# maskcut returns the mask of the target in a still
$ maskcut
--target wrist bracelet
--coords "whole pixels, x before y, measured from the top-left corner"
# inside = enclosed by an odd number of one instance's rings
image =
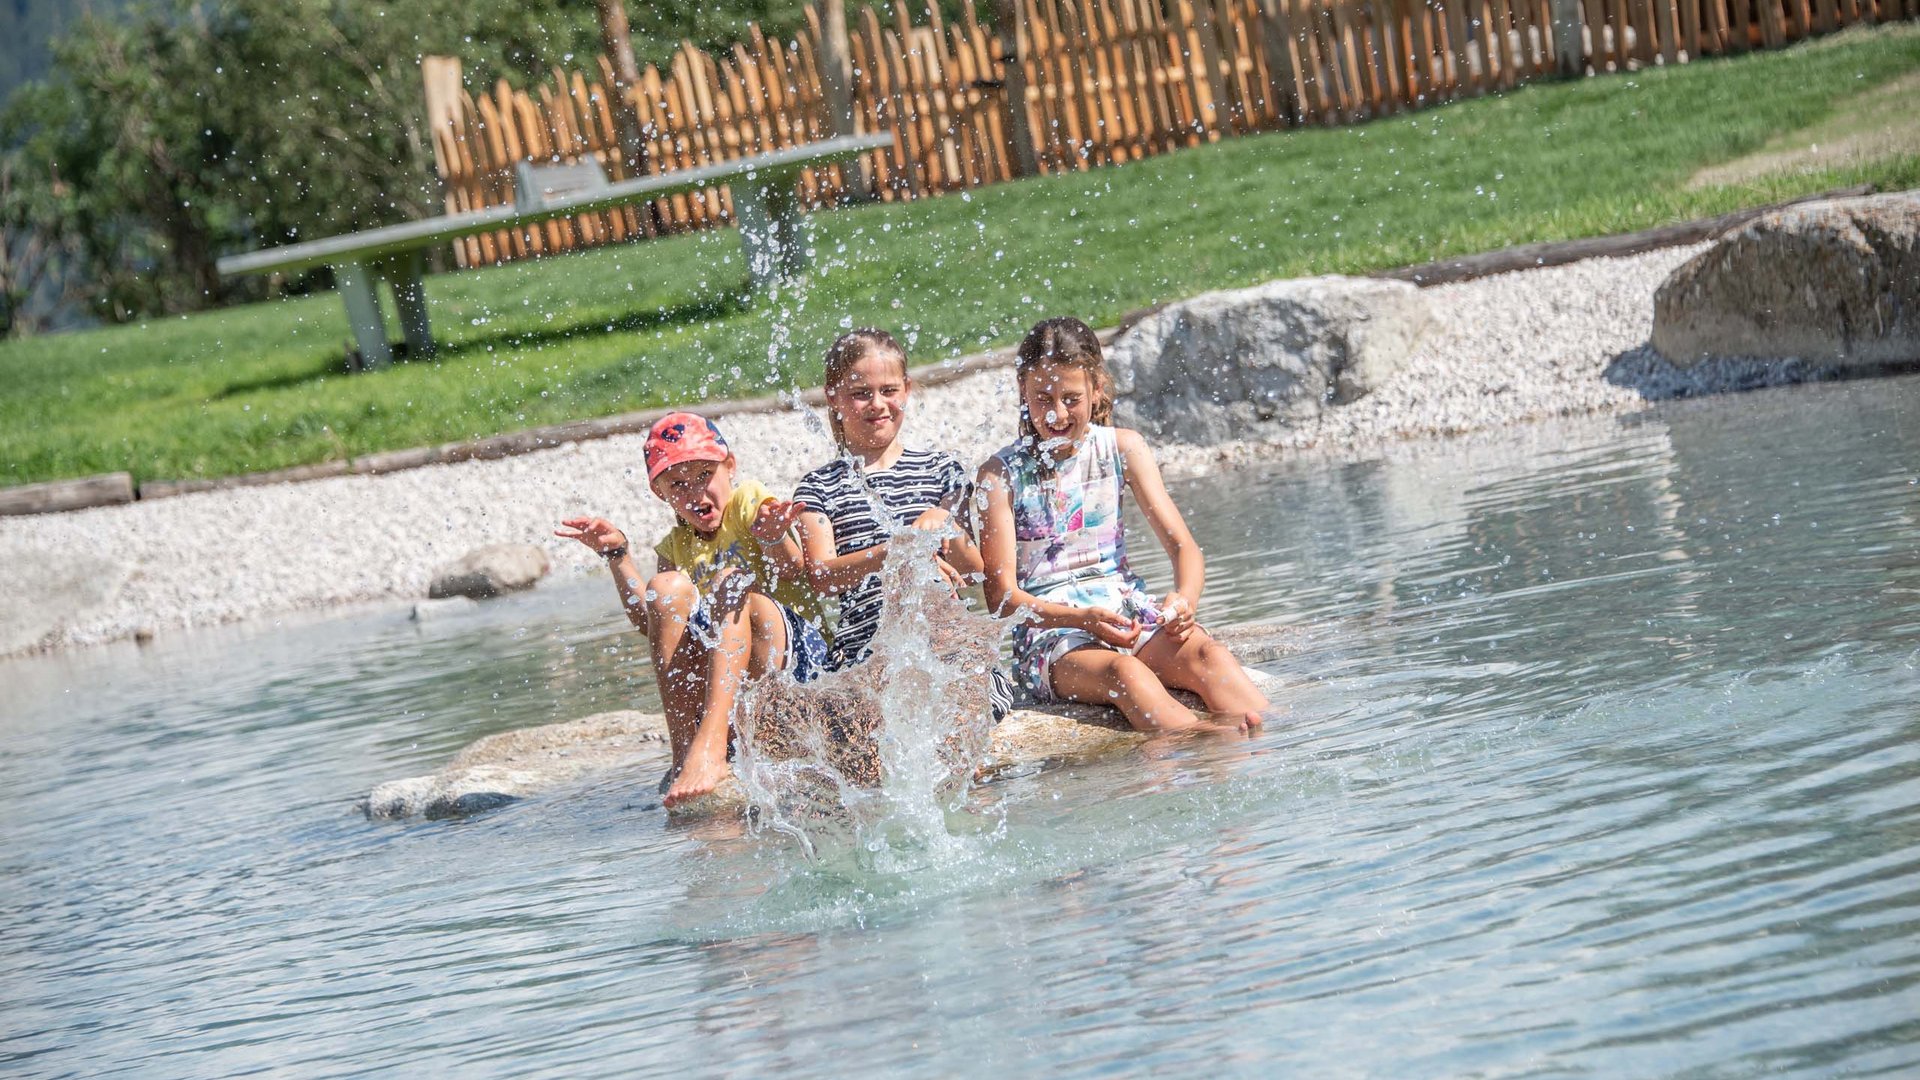
[[[626,556],[630,550],[625,543],[614,548],[601,552],[602,556],[610,562]]]

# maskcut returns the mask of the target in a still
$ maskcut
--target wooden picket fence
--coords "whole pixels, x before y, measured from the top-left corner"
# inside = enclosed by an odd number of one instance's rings
[[[821,77],[822,11],[809,7],[807,28],[789,42],[770,40],[758,30],[719,57],[683,43],[664,72],[647,66],[628,96],[644,146],[639,169],[653,174],[751,155],[854,131],[889,131],[895,141],[854,168],[818,170],[803,177],[801,196],[812,205],[859,198],[907,199],[1007,180],[1030,172],[1053,173],[1133,160],[1237,134],[1309,124],[1348,123],[1508,87],[1558,72],[1597,74],[1788,44],[1858,23],[1920,18],[1920,0],[1001,0],[1011,33],[984,27],[968,0],[958,23],[946,24],[933,6],[916,23],[904,0],[895,0],[888,20],[870,7],[847,19],[850,116],[831,118]],[[465,88],[458,59],[428,56],[422,66],[437,167],[449,214],[512,202],[515,163],[596,160],[610,180],[630,176],[604,57],[594,80],[558,68],[530,93],[501,82],[475,99]],[[723,188],[461,241],[455,251],[462,265],[479,265],[730,221],[729,193]]]

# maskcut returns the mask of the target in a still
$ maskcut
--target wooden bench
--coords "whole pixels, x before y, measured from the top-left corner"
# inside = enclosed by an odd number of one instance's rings
[[[877,133],[835,138],[747,158],[614,183],[595,184],[581,175],[549,176],[542,170],[528,170],[515,203],[468,214],[442,216],[220,258],[216,269],[224,277],[332,266],[364,367],[389,365],[393,357],[376,291],[376,278],[390,282],[409,356],[429,356],[434,349],[422,280],[424,250],[465,236],[529,227],[552,219],[600,211],[725,184],[730,186],[750,276],[755,287],[802,273],[809,262],[810,234],[794,190],[802,170],[848,161],[891,144],[891,134]]]

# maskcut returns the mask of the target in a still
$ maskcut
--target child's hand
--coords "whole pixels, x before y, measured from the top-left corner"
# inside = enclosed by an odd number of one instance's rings
[[[1181,593],[1173,592],[1168,595],[1160,606],[1160,630],[1170,634],[1172,639],[1177,642],[1185,641],[1196,627],[1196,614],[1192,604]]]
[[[1132,649],[1140,637],[1142,627],[1137,620],[1130,619],[1108,609],[1096,607],[1082,609],[1080,627],[1100,641],[1120,649]]]
[[[731,774],[723,755],[716,760],[706,755],[690,752],[680,772],[663,800],[665,806],[670,807],[710,793]]]
[[[945,509],[938,507],[933,507],[921,513],[911,524],[912,528],[930,532],[944,532],[948,530],[952,515]]]
[[[935,559],[936,565],[942,575],[947,581],[956,594],[968,584],[964,575],[944,558],[936,555]]]
[[[770,546],[780,542],[806,507],[802,502],[768,498],[761,502],[756,511],[754,520],[750,528],[753,535],[761,544]]]
[[[555,530],[555,536],[578,540],[599,554],[604,555],[627,547],[627,539],[623,532],[605,519],[595,517],[566,519],[561,524],[563,528]]]

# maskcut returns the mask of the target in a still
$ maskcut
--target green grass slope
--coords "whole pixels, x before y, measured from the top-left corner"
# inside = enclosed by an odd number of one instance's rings
[[[806,284],[750,305],[741,297],[745,272],[732,231],[682,237],[428,279],[439,356],[360,376],[342,373],[345,314],[333,294],[0,345],[0,485],[127,469],[140,480],[226,475],[485,435],[656,405],[753,394],[817,380],[823,346],[845,326],[893,328],[922,362],[1014,340],[1035,319],[1068,312],[1100,325],[1144,304],[1281,277],[1377,269],[1513,244],[1631,230],[1852,183],[1920,187],[1920,151],[1846,168],[1689,191],[1688,177],[1846,108],[1850,98],[1920,67],[1920,27],[1902,25],[1840,35],[1791,50],[1524,89],[1356,126],[1247,137],[1120,167],[1014,183],[916,203],[861,207],[818,215],[819,263]]]

